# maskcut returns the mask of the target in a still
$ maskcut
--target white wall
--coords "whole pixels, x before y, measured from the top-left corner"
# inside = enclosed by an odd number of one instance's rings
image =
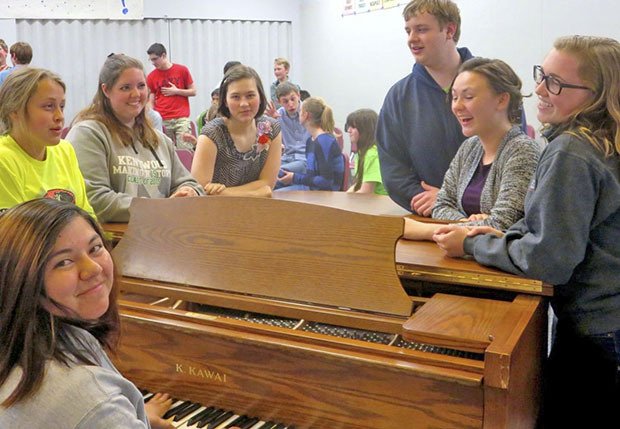
[[[300,43],[301,38],[300,31],[301,26],[300,19],[300,5],[303,0],[184,0],[180,1],[160,0],[144,0],[144,18],[160,18],[165,17],[172,18],[230,20],[288,21],[292,23],[293,54],[289,59],[294,65],[301,59]],[[296,81],[300,80],[299,68],[293,67],[290,76],[292,80]],[[266,87],[270,81],[263,82]]]
[[[304,86],[314,95],[323,96],[334,109],[337,125],[343,126],[347,114],[358,108],[367,107],[379,110],[389,86],[410,72],[414,60],[407,47],[401,7],[352,16],[341,17],[343,1],[325,0],[304,0],[301,5],[302,62],[296,66],[303,68]],[[475,55],[503,59],[513,67],[524,83],[524,94],[533,91],[532,65],[540,63],[556,37],[569,34],[582,34],[606,36],[620,39],[618,20],[620,5],[616,0],[455,0],[461,10],[462,26],[460,45],[469,47]],[[537,128],[535,95],[525,101],[526,114],[529,122]]]

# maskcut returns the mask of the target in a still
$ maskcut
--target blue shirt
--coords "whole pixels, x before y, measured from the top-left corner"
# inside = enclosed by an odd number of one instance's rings
[[[306,129],[299,121],[299,107],[291,117],[286,111],[284,107],[277,109],[280,116],[279,119],[281,125],[282,141],[284,148],[284,152],[282,156],[282,164],[298,160],[306,161],[306,142],[310,136]]]

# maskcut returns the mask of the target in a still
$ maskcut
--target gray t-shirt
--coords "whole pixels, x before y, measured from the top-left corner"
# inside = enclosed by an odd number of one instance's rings
[[[75,338],[83,342],[92,352],[101,366],[82,365],[76,364],[69,368],[53,360],[47,364],[45,377],[39,390],[31,397],[7,409],[0,407],[0,428],[24,429],[41,428],[68,429],[126,429],[133,428],[145,429],[150,428],[146,415],[142,396],[138,389],[118,372],[94,337],[86,331],[78,328],[71,328],[75,333]],[[22,372],[21,368],[14,368],[7,381],[0,388],[0,402],[4,401],[14,389],[21,377]]]

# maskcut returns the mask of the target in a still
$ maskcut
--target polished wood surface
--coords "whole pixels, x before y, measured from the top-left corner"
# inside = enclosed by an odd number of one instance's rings
[[[552,286],[539,281],[510,274],[494,268],[482,266],[470,258],[449,258],[432,242],[409,241],[400,239],[396,248],[396,269],[399,277],[415,280],[453,284],[481,288],[550,296],[553,292]],[[386,196],[340,192],[316,191],[292,191],[290,192],[274,192],[274,199],[279,200],[292,201],[335,208],[357,213],[386,216],[403,217],[412,217],[420,221],[437,221],[413,215],[401,208]],[[122,237],[128,225],[120,222],[104,224],[104,228],[117,242]],[[342,238],[344,243],[351,243],[350,235]]]
[[[510,275],[478,266],[474,261],[446,259],[432,243],[397,242],[403,227],[400,217],[346,212],[329,204],[321,205],[271,199],[216,197],[160,200],[137,199],[132,207],[130,227],[121,229],[114,253],[120,273],[122,328],[121,346],[115,362],[120,371],[142,388],[171,392],[174,396],[271,418],[303,428],[402,428],[403,424],[421,428],[531,428],[535,426],[540,390],[539,382],[544,342],[545,303],[542,297],[522,294],[523,286],[510,286]],[[437,293],[428,297],[406,297],[396,275],[395,248],[405,249],[408,260],[399,270],[402,280],[423,279],[480,288],[479,278],[505,278],[506,286],[492,286],[514,294],[502,301]],[[362,341],[358,335],[389,336],[386,343]],[[353,328],[354,337],[333,335]],[[408,340],[417,342],[414,348],[402,347]]]

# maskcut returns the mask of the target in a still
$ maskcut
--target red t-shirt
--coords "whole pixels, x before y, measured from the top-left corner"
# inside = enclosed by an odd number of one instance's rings
[[[194,82],[187,67],[179,64],[173,64],[171,68],[167,70],[154,69],[147,77],[147,84],[150,91],[155,97],[155,104],[154,108],[160,113],[163,119],[172,119],[189,117],[190,111],[188,97],[179,95],[169,96],[164,96],[161,92],[161,88],[169,86],[172,82],[178,89],[186,89]]]

